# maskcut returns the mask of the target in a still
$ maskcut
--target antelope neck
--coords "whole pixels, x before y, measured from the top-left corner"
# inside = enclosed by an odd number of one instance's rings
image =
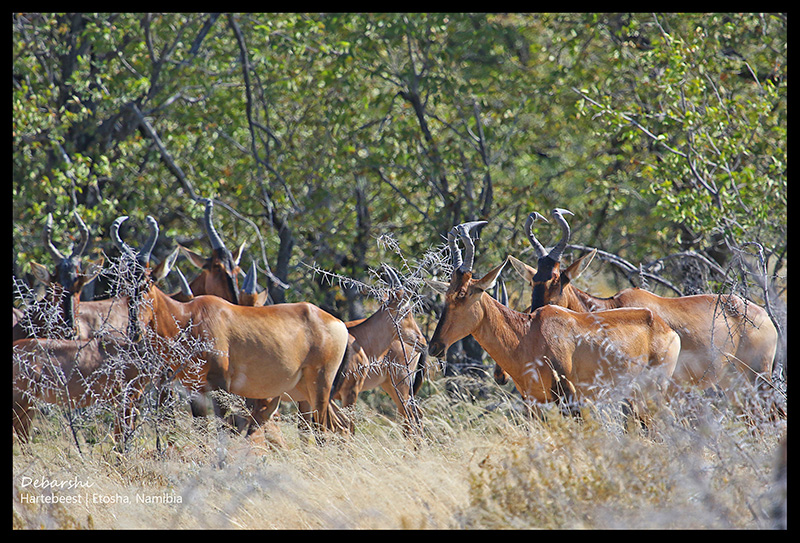
[[[516,312],[504,306],[485,292],[481,295],[480,302],[483,312],[483,317],[472,334],[484,350],[497,362],[503,366],[508,364],[513,356],[512,354],[522,342],[531,325],[532,316]]]

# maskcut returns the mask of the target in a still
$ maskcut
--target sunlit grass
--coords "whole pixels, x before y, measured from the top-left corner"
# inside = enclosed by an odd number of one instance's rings
[[[292,406],[284,407],[277,423],[286,445],[277,448],[260,438],[248,439],[218,430],[216,423],[193,422],[187,413],[180,413],[172,428],[160,427],[161,437],[173,444],[157,452],[152,424],[145,424],[124,453],[116,453],[100,428],[80,432],[81,454],[58,411],[35,418],[33,444],[14,447],[13,525],[17,528],[171,528],[390,529],[609,528],[754,529],[774,527],[774,507],[782,489],[775,484],[776,448],[786,432],[786,422],[757,421],[758,429],[726,407],[699,397],[656,413],[653,436],[624,432],[613,409],[605,405],[585,409],[581,420],[561,416],[557,409],[548,410],[544,421],[527,418],[518,396],[485,380],[440,377],[426,384],[421,399],[426,436],[417,442],[404,437],[401,425],[379,392],[360,400],[352,414],[358,429],[349,439],[332,438],[319,445],[298,427]],[[25,504],[24,495],[127,496],[131,503]],[[45,489],[22,485],[24,478],[91,482],[91,489]],[[180,497],[180,503],[136,503],[136,495]]]

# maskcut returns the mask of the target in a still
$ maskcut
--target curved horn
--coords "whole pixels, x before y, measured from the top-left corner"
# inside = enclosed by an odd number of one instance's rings
[[[537,212],[531,212],[527,218],[524,226],[524,230],[530,242],[534,249],[536,258],[542,258],[548,254],[542,244],[537,240],[532,231],[532,227],[535,220],[540,219],[544,220],[545,222],[549,222],[546,218]]]
[[[74,211],[74,215],[79,227],[81,235],[81,239],[79,244],[73,251],[70,258],[77,258],[83,255],[85,251],[88,244],[89,238],[89,229],[81,218],[77,211]]]
[[[459,267],[459,269],[463,274],[467,271],[471,271],[474,263],[474,255],[475,247],[470,233],[475,229],[488,224],[488,221],[470,221],[472,222],[463,223],[453,228],[453,229],[462,239],[465,246],[466,254],[464,261]]]
[[[52,214],[48,213],[47,219],[44,231],[44,241],[45,245],[52,255],[57,261],[65,260],[66,258],[54,245],[52,241],[52,227],[53,221]]]
[[[242,287],[242,291],[247,294],[257,294],[257,270],[255,262],[253,262],[249,272],[245,274],[245,278]]]
[[[206,231],[211,243],[212,249],[216,250],[226,248],[218,233],[216,231],[213,225],[212,216],[213,205],[213,200],[209,198],[204,199],[206,205],[205,212],[205,223]]]
[[[381,263],[383,268],[389,284],[393,288],[398,288],[402,287],[402,283],[395,269],[387,264]]]
[[[151,253],[156,243],[159,232],[159,228],[156,220],[152,216],[148,215],[146,219],[151,231],[151,234],[144,246],[139,253],[137,258],[143,265],[147,265],[149,262]]]
[[[450,249],[452,260],[453,270],[460,269],[463,263],[463,260],[460,249],[458,247],[456,240],[456,236],[455,227],[447,234],[448,240],[448,244]]]
[[[556,208],[552,210],[551,214],[562,229],[563,235],[561,239],[557,244],[550,252],[548,256],[554,261],[558,262],[570,238],[571,232],[570,228],[566,220],[562,214],[564,213],[575,216],[571,211],[561,208]]]
[[[393,267],[389,266],[388,265],[388,270],[392,278],[392,282],[394,287],[400,288],[404,286],[397,272]]]
[[[110,235],[115,246],[124,254],[131,256],[135,256],[135,251],[129,245],[122,241],[119,235],[119,227],[124,221],[128,219],[128,216],[119,216],[112,224],[110,228]]]

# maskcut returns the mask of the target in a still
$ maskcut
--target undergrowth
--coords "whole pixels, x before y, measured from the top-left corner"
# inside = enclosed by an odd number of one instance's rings
[[[246,438],[220,428],[216,420],[193,420],[185,409],[168,422],[143,424],[124,452],[117,452],[108,438],[109,423],[79,426],[80,449],[59,409],[35,416],[32,443],[13,446],[13,528],[125,528],[432,529],[585,529],[669,528],[758,529],[780,527],[780,507],[785,506],[786,487],[776,475],[776,460],[782,445],[785,455],[786,420],[747,419],[729,405],[697,396],[658,411],[652,434],[624,431],[614,408],[593,405],[583,410],[581,419],[562,416],[556,407],[545,411],[545,420],[530,418],[517,394],[481,379],[439,377],[425,384],[419,399],[425,426],[423,439],[408,440],[385,394],[375,393],[359,401],[350,414],[356,422],[356,433],[348,438],[329,438],[318,444],[300,425],[292,405],[284,405],[268,433]],[[30,503],[30,496],[83,497],[80,504]],[[41,488],[42,481],[75,481],[91,487]],[[164,499],[171,503],[137,503],[138,496]],[[107,502],[91,502],[93,494]]]

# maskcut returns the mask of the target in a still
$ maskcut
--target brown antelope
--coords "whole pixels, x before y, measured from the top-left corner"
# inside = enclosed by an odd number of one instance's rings
[[[248,436],[252,434],[257,428],[267,423],[279,405],[281,397],[255,400],[249,398],[244,401],[250,413],[246,418],[235,414],[230,424],[239,431],[246,427]],[[249,273],[245,273],[244,279],[238,293],[238,305],[254,307],[260,307],[266,305],[269,301],[268,291],[265,289],[260,292],[258,290],[256,264],[253,262]],[[200,397],[191,397],[191,404],[192,413],[194,417],[203,416],[207,411],[207,406],[199,401]],[[271,431],[273,441],[280,444],[284,443],[278,428]],[[185,286],[186,298],[179,301],[188,302],[195,296],[187,282]],[[221,412],[221,407],[215,403],[215,412]],[[181,274],[181,278],[185,283],[185,279]]]
[[[678,385],[696,385],[706,389],[716,385],[727,391],[737,376],[743,375],[751,384],[761,379],[770,381],[777,344],[777,331],[765,310],[736,296],[703,294],[673,298],[661,297],[639,288],[625,289],[608,298],[597,298],[575,287],[571,282],[590,264],[595,252],[583,256],[561,271],[560,257],[570,238],[570,229],[563,215],[568,210],[556,209],[551,214],[561,228],[564,236],[548,254],[530,230],[535,219],[545,219],[538,213],[530,213],[524,227],[538,259],[538,270],[510,256],[513,267],[533,288],[531,311],[546,305],[557,305],[579,312],[592,312],[614,308],[642,307],[650,309],[665,321],[681,337],[681,351],[673,378]],[[734,366],[738,371],[727,371]]]
[[[510,310],[485,292],[493,287],[507,260],[479,279],[473,279],[474,245],[470,237],[470,229],[486,221],[457,225],[448,235],[454,268],[449,285],[438,282],[428,282],[431,286],[445,294],[445,306],[429,345],[429,354],[441,358],[451,344],[471,334],[486,351],[512,378],[526,402],[535,408],[536,403],[563,401],[573,405],[578,400],[600,398],[605,391],[602,385],[604,381],[620,384],[635,378],[646,396],[658,394],[657,390],[673,373],[680,349],[680,337],[649,309],[618,309],[593,313],[580,313],[552,305],[543,306],[530,314]],[[456,244],[456,234],[463,240],[467,255],[463,260]]]
[[[64,339],[92,339],[99,336],[118,335],[125,335],[128,327],[128,296],[124,296],[90,301],[82,301],[73,304],[74,318],[74,334]],[[179,278],[180,290],[169,296],[179,301],[188,301],[193,297],[186,279],[178,268],[174,268]],[[56,292],[61,286],[51,277],[46,280],[43,276],[36,279],[52,292]],[[53,331],[48,332],[47,327],[38,327],[33,330],[38,332],[38,338],[52,337]],[[15,330],[14,340],[31,337],[28,331],[20,328]],[[174,262],[178,255],[177,247],[167,258],[169,269],[173,266]],[[18,336],[18,332],[23,335]]]
[[[101,401],[123,402],[115,421],[115,442],[119,445],[132,423],[136,405],[151,377],[160,373],[160,368],[150,368],[144,372],[140,371],[142,354],[125,336],[128,320],[127,297],[113,299],[113,305],[108,305],[108,315],[94,328],[91,320],[85,321],[86,326],[79,328],[92,334],[97,333],[97,337],[73,339],[28,338],[15,341],[13,347],[13,427],[21,441],[28,441],[32,412],[37,401],[73,408],[86,407]],[[164,277],[177,256],[177,251],[153,269],[152,276],[159,278]],[[81,308],[93,302],[81,302],[78,306],[79,311],[77,321],[81,321]]]
[[[199,268],[201,272],[189,285],[194,295],[215,295],[234,304],[238,303],[238,275],[240,271],[239,264],[244,246],[242,242],[235,255],[229,251],[213,225],[213,200],[207,198],[203,200],[205,204],[204,226],[212,247],[212,255],[207,258],[184,247],[179,245],[180,249],[192,264]]]
[[[147,326],[160,338],[175,338],[181,330],[187,330],[190,337],[212,341],[214,347],[202,356],[202,369],[198,378],[210,388],[226,391],[246,398],[267,399],[287,394],[297,401],[307,400],[311,407],[313,420],[316,426],[340,431],[346,427],[329,405],[332,389],[349,363],[348,332],[343,322],[310,303],[297,303],[258,307],[248,307],[232,304],[216,296],[198,296],[186,303],[177,302],[166,295],[153,283],[144,255],[138,253],[119,238],[119,226],[127,217],[122,216],[113,223],[111,233],[113,241],[130,260],[135,260],[136,289],[130,300],[130,337],[137,339],[142,335],[141,326]],[[185,379],[178,360],[173,360],[177,378]],[[155,219],[148,216],[147,220],[155,236],[158,229]]]
[[[52,214],[48,214],[44,231],[44,243],[56,264],[55,272],[51,273],[46,267],[35,262],[30,263],[33,277],[44,286],[49,295],[44,304],[59,307],[55,314],[42,315],[35,308],[28,312],[15,324],[12,334],[14,340],[41,334],[68,338],[75,337],[76,309],[83,287],[96,278],[102,268],[103,262],[102,257],[97,261],[84,264],[82,259],[89,241],[89,230],[76,211],[74,215],[80,231],[80,241],[73,249],[70,255],[66,256],[57,249],[52,240],[52,229],[53,221]]]
[[[239,265],[245,243],[240,245],[235,255],[230,252],[214,227],[213,216],[213,200],[205,197],[204,227],[212,248],[212,254],[207,258],[185,247],[178,245],[181,251],[193,265],[202,270],[189,285],[189,291],[196,295],[215,295],[234,304],[259,307],[266,305],[269,298],[268,289],[257,293],[254,262],[250,274],[246,274],[243,288],[238,288],[238,275],[241,270]],[[272,414],[277,408],[280,398],[274,398],[267,401],[247,399],[246,402],[253,415],[253,421],[260,425],[261,414],[267,413]],[[190,402],[192,414],[196,417],[205,415],[208,411],[207,403],[200,397],[191,397]],[[244,423],[240,417],[234,417],[236,427],[241,429]],[[215,402],[214,411],[219,413],[221,409]],[[254,431],[254,426],[249,424],[248,433]],[[212,398],[212,403],[217,401]]]
[[[249,298],[247,303],[240,303],[241,290],[238,286],[238,275],[241,271],[239,265],[245,243],[240,245],[235,255],[231,253],[214,227],[213,216],[213,200],[209,198],[204,198],[205,209],[204,218],[204,229],[209,239],[212,250],[211,256],[205,257],[183,246],[178,245],[180,250],[192,264],[201,270],[189,285],[189,290],[195,295],[212,295],[217,296],[234,304],[247,305],[259,305],[254,298]],[[208,412],[208,405],[205,398],[196,396],[189,399],[193,417],[205,416]],[[213,398],[215,413],[220,413],[220,407]]]
[[[344,407],[355,405],[359,393],[380,386],[394,401],[400,415],[404,417],[404,430],[407,434],[421,429],[421,416],[413,398],[421,386],[424,376],[427,342],[413,317],[409,298],[396,272],[386,265],[384,271],[389,280],[390,290],[380,308],[368,318],[346,322],[351,338],[353,353],[350,364],[350,370],[344,377],[335,397],[341,400]]]
[[[237,429],[241,431],[242,427],[247,426],[247,435],[253,434],[256,428],[268,423],[280,404],[281,396],[267,399],[245,399],[246,407],[250,412],[249,421],[240,416],[235,417],[234,423]],[[268,289],[263,289],[259,293],[258,289],[256,265],[253,261],[249,273],[245,273],[243,282],[238,294],[238,305],[254,307],[260,307],[271,304]],[[276,443],[284,443],[277,428],[272,432],[275,436]]]
[[[136,405],[149,378],[144,376],[132,360],[136,355],[135,348],[123,337],[87,340],[45,339],[23,339],[13,342],[13,428],[21,442],[28,442],[33,409],[38,401],[73,408],[87,407],[101,401],[122,402],[115,421],[115,443],[121,444],[133,421]]]

